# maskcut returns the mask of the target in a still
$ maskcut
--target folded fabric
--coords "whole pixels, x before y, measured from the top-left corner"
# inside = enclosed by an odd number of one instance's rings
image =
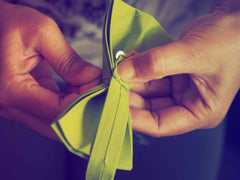
[[[53,123],[52,127],[69,150],[77,155],[90,160],[89,161],[86,175],[86,179],[98,179],[109,180],[114,178],[116,169],[131,170],[132,166],[133,151],[132,146],[132,131],[127,92],[132,85],[122,81],[117,71],[117,64],[126,58],[121,52],[129,53],[133,50],[141,52],[154,47],[169,43],[171,39],[155,19],[151,16],[139,10],[132,7],[120,0],[109,0],[105,18],[105,25],[103,31],[103,81],[100,85],[89,90],[82,94],[67,107]]]

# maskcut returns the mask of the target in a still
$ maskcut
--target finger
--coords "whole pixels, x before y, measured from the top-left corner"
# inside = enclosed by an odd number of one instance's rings
[[[38,32],[38,38],[36,50],[42,54],[48,61],[49,63],[60,76],[66,81],[70,83],[75,85],[79,85],[84,84],[93,80],[97,78],[101,74],[101,70],[95,66],[92,65],[84,61],[70,46],[66,40],[58,27],[55,22],[51,20],[47,20],[44,25],[43,23],[44,28],[40,28]]]
[[[5,95],[6,100],[5,104],[10,107],[16,108],[43,119],[43,120],[47,121],[51,123],[64,108],[79,95],[77,93],[73,93],[66,96],[62,98],[59,95],[52,91],[40,86],[33,78],[30,77],[26,78],[26,76],[24,81],[19,83],[15,83],[15,85],[11,86],[11,91],[10,89],[8,93],[6,97]]]
[[[131,91],[135,92],[141,95],[142,96],[151,98],[154,97],[165,96],[169,96],[171,93],[171,82],[170,78],[162,78],[164,79],[150,81],[145,83],[134,83],[131,88]]]
[[[118,71],[122,79],[127,82],[147,82],[156,79],[160,79],[167,76],[179,74],[191,73],[195,73],[202,72],[202,68],[204,68],[206,63],[205,64],[199,60],[200,58],[199,52],[197,52],[197,48],[192,44],[190,42],[186,43],[186,42],[182,40],[180,41],[176,41],[167,45],[151,49],[142,53],[137,54],[125,60],[119,64]],[[204,59],[204,54],[202,53],[200,57]]]
[[[135,108],[131,108],[130,110],[133,130],[156,137],[169,136],[177,135],[192,131],[193,130],[201,128],[202,126],[201,122],[196,119],[192,113],[183,107],[179,106],[174,106],[153,112],[145,110]]]
[[[99,85],[100,85],[101,81],[100,79],[97,79],[93,80],[93,81],[79,87],[80,86],[76,86],[69,84],[67,87],[67,94],[73,93],[77,93],[80,94],[86,91]]]
[[[131,108],[135,108],[142,109],[150,111],[156,111],[164,108],[168,108],[168,107],[176,105],[175,101],[170,97],[152,98],[144,98],[141,96],[133,92],[128,92],[129,100],[129,105]]]
[[[99,85],[100,85],[101,81],[101,79],[97,79],[93,81],[80,87],[78,93],[80,94],[86,91]]]

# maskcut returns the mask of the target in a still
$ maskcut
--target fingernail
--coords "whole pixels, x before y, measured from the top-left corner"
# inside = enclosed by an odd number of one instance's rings
[[[126,60],[122,62],[121,62],[118,67],[118,72],[122,80],[128,82],[135,76],[135,72],[134,65],[132,60]]]

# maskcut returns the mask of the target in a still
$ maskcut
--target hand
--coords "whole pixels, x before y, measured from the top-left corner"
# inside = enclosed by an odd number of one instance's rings
[[[102,74],[100,69],[82,60],[73,50],[66,41],[58,27],[54,21],[48,17],[30,8],[10,4],[0,1],[0,92],[0,115],[4,117],[18,121],[26,125],[42,135],[55,139],[58,139],[50,126],[51,123],[62,110],[74,99],[82,92],[98,84],[97,78]],[[68,83],[69,90],[66,94],[60,93],[58,86],[51,77],[51,70],[50,66]]]
[[[119,65],[118,70],[122,80],[133,83],[133,87],[129,93],[130,111],[134,130],[156,137],[177,135],[197,129],[206,128],[214,128],[221,122],[226,114],[231,103],[240,87],[240,36],[239,32],[240,28],[240,15],[239,11],[230,12],[230,9],[215,9],[213,12],[195,19],[185,30],[179,40],[161,47],[157,47],[136,55],[124,61]]]

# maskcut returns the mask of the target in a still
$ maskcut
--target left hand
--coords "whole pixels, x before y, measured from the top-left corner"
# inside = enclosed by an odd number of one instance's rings
[[[33,9],[22,6],[10,4],[0,0],[0,93],[0,115],[8,119],[14,120],[23,124],[35,131],[47,137],[58,140],[57,136],[50,125],[57,116],[63,111],[65,107],[81,93],[86,90],[99,84],[102,70],[84,61],[69,45],[56,23],[48,17]],[[65,93],[61,93],[57,84],[52,78],[51,67],[68,83],[68,91]]]

